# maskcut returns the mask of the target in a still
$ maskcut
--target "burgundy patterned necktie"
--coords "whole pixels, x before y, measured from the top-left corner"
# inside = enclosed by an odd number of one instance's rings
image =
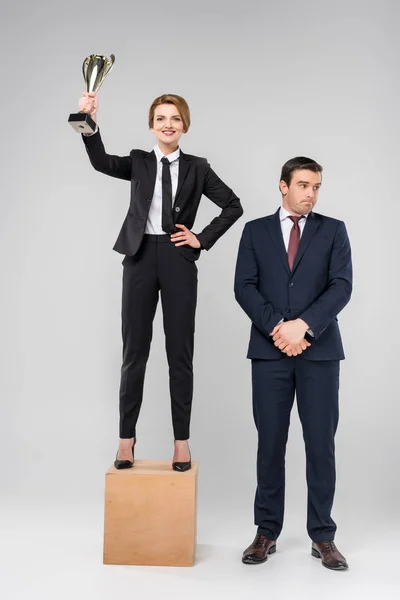
[[[294,263],[298,249],[300,241],[300,235],[299,220],[304,217],[288,216],[293,221],[293,225],[290,234],[289,242],[288,247],[288,260],[290,271],[292,271]]]

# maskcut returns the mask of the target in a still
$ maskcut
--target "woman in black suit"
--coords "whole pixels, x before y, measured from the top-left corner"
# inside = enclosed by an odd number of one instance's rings
[[[95,169],[108,175],[131,181],[131,196],[129,209],[114,249],[124,255],[122,307],[123,357],[120,392],[120,441],[115,465],[118,469],[133,467],[133,449],[136,439],[136,424],[142,400],[145,371],[150,348],[154,316],[160,292],[161,297],[170,381],[170,388],[175,448],[172,467],[178,471],[184,471],[192,467],[188,443],[193,389],[193,347],[197,293],[197,268],[195,263],[202,249],[209,250],[217,240],[243,213],[240,201],[228,186],[214,173],[206,159],[184,154],[179,147],[179,139],[190,128],[190,112],[186,101],[180,96],[169,94],[156,98],[149,109],[149,126],[156,139],[156,144],[152,151],[132,150],[129,155],[123,157],[107,154],[98,129],[91,135],[84,135],[83,139],[91,162]],[[200,234],[191,232],[200,200],[203,194],[223,210]],[[96,94],[84,92],[78,107],[96,120],[98,101]]]

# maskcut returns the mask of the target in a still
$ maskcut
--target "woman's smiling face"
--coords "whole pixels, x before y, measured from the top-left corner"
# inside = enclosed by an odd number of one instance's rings
[[[180,138],[183,132],[184,127],[182,119],[175,105],[173,104],[161,104],[155,108],[152,131],[160,144],[169,147],[177,147]]]

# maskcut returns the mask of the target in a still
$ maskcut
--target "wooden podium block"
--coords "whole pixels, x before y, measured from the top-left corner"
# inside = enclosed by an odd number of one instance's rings
[[[183,473],[173,471],[169,461],[136,460],[132,469],[118,470],[112,467],[106,472],[105,495],[104,554],[103,564],[178,566],[193,566],[195,553],[196,537],[197,462],[192,462],[192,469]]]

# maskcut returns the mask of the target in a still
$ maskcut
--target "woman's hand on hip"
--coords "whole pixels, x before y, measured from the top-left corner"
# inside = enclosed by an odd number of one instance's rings
[[[200,248],[201,246],[200,242],[196,236],[184,225],[176,224],[177,229],[178,228],[182,230],[177,233],[171,234],[170,238],[173,243],[177,246],[189,245],[193,248]]]

